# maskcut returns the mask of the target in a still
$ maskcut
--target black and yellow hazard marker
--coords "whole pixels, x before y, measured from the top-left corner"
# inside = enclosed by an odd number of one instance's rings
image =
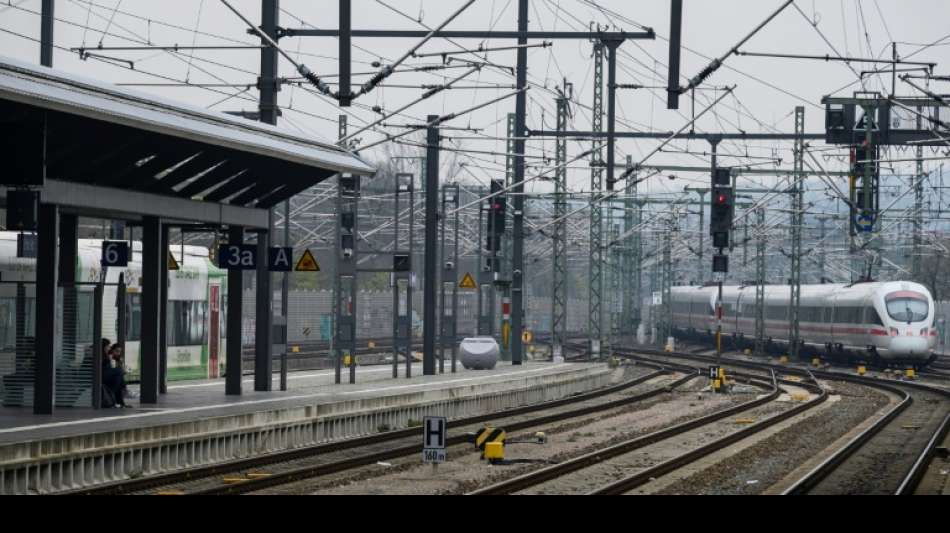
[[[484,452],[488,443],[504,443],[507,437],[505,430],[500,428],[495,428],[490,426],[486,426],[475,433],[474,443],[478,449]]]

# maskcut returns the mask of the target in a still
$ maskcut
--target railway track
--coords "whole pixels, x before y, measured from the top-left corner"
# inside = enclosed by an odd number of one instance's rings
[[[175,494],[244,494],[272,487],[337,473],[419,453],[419,428],[415,427],[353,439],[346,440],[217,465],[124,482],[78,491],[79,494],[133,494],[152,493]],[[476,425],[491,421],[511,432],[630,405],[661,395],[697,378],[698,374],[693,368],[675,363],[660,366],[647,363],[646,367],[656,369],[649,374],[600,390],[555,401],[450,421],[448,426],[458,435],[448,438],[448,445],[468,443],[470,439],[464,430],[480,427]],[[654,378],[682,371],[689,373],[669,385],[637,394],[599,402],[595,400],[623,393]],[[536,416],[523,420],[512,420],[513,418],[585,403],[592,403],[552,414]]]
[[[656,445],[662,445],[674,438],[708,427],[729,417],[748,412],[776,401],[782,392],[773,374],[770,382],[757,382],[760,386],[769,391],[766,396],[655,432],[632,438],[602,450],[598,450],[555,465],[526,474],[471,492],[472,495],[492,495],[511,494],[534,488],[568,476],[584,475],[587,469],[607,464],[620,457]],[[794,386],[813,388],[818,394],[814,399],[751,426],[729,434],[672,459],[642,470],[633,476],[622,479],[596,490],[591,494],[622,494],[654,478],[682,467],[725,447],[818,405],[827,400],[827,394],[817,386],[795,383]],[[750,378],[759,377],[744,375]]]
[[[855,376],[839,372],[814,371],[723,357],[721,362],[735,367],[764,369],[802,375],[812,374],[816,378],[831,381],[844,381],[878,389],[900,397],[900,402],[886,412],[883,416],[831,454],[828,458],[790,486],[784,494],[913,494],[926,474],[939,443],[946,439],[950,402],[950,391],[917,383],[884,381],[879,379]],[[657,362],[667,359],[715,362],[714,357],[691,354],[675,354],[646,350],[636,350],[640,352],[650,352],[661,359],[650,359]]]

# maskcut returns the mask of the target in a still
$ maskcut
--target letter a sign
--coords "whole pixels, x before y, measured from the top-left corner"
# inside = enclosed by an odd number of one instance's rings
[[[292,263],[293,249],[288,247],[277,247],[269,249],[269,272],[291,272],[293,267]]]

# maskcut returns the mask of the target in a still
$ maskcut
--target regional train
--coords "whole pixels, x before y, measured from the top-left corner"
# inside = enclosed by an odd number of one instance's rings
[[[227,288],[227,271],[218,268],[209,260],[209,248],[171,245],[171,253],[180,269],[169,271],[167,314],[167,376],[169,380],[182,380],[215,378],[223,375],[226,334],[225,300]],[[17,345],[35,334],[35,259],[17,257],[17,232],[0,232],[0,373],[11,371]],[[134,380],[139,377],[141,328],[141,244],[134,241],[131,260],[127,268],[107,268],[103,295],[102,336],[115,342],[118,336],[117,285],[121,273],[127,285],[125,304],[127,379]],[[75,303],[76,329],[76,347],[61,346],[57,366],[78,365],[91,347],[93,340],[93,302],[94,286],[101,278],[101,240],[79,239],[76,267],[76,296]],[[18,291],[23,313],[20,318],[21,338],[17,337],[18,322],[17,318]],[[65,305],[61,294],[57,299],[60,309]]]
[[[801,285],[799,336],[804,352],[826,355],[835,359],[859,360],[888,365],[904,365],[923,366],[936,358],[934,351],[938,337],[934,317],[935,305],[928,288],[916,283],[898,281],[861,283],[846,285]],[[715,310],[718,290],[716,286],[671,288],[672,322],[675,335],[706,340],[710,339],[716,330]],[[731,287],[723,287],[723,335],[741,345],[748,345],[755,340],[756,308],[756,286]],[[765,290],[764,313],[766,339],[771,346],[788,347],[791,286],[766,286]]]

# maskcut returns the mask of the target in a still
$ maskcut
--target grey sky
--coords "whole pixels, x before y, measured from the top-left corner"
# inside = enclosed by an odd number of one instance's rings
[[[819,32],[842,54],[863,57],[890,57],[889,42],[898,40],[900,55],[908,55],[926,45],[947,37],[947,41],[915,55],[913,59],[939,62],[938,73],[950,74],[950,2],[935,0],[800,0],[790,7],[743,49],[750,51],[811,54],[833,53]],[[90,0],[58,0],[56,44],[62,48],[129,45],[139,42],[168,45],[256,43],[239,20],[216,0]],[[700,122],[700,131],[793,129],[792,111],[796,105],[806,105],[808,131],[822,130],[821,97],[857,80],[845,64],[742,57],[733,57],[707,82],[714,86],[737,85],[737,91]],[[135,62],[136,71],[95,60],[80,61],[77,54],[60,50],[55,55],[56,68],[117,83],[167,82],[147,73],[193,83],[254,84],[260,58],[257,51],[218,51],[189,53],[141,52],[101,52]],[[709,58],[723,53],[782,3],[778,0],[686,1],[684,46]],[[604,13],[582,0],[534,0],[531,14],[533,29],[580,29],[593,22],[637,30],[633,22],[654,28],[664,38],[669,30],[669,1],[599,1]],[[553,88],[566,76],[575,86],[575,95],[583,105],[591,104],[591,43],[559,41],[552,48],[529,51],[531,81]],[[675,130],[688,121],[690,102],[685,98],[680,113],[665,110],[664,91],[623,91],[619,98],[621,128]],[[327,139],[335,137],[338,108],[306,91],[286,87],[280,97],[285,110],[282,127]],[[38,62],[38,45],[11,32],[38,39],[40,0],[12,1],[19,7],[0,6],[0,46],[4,55]],[[665,84],[667,42],[660,40],[625,43],[620,66],[620,83]],[[450,27],[515,29],[516,0],[480,0]],[[282,25],[333,28],[337,23],[336,1],[282,0]],[[508,92],[508,87],[479,91],[457,90],[410,109],[397,123],[414,122],[428,114],[440,114],[464,108]],[[280,44],[321,75],[337,72],[335,39],[285,39]],[[373,0],[354,0],[354,26],[361,28],[420,29],[420,25]],[[415,41],[355,39],[354,71],[374,70],[368,62],[396,59]],[[461,5],[459,0],[382,0],[433,27]],[[514,110],[514,98],[451,124],[484,128],[484,136],[504,137],[506,114]],[[150,87],[139,89],[206,107],[243,89]],[[383,88],[360,100],[359,104],[394,109],[418,96],[420,89]],[[554,95],[537,88],[530,90],[530,125],[553,127]],[[722,149],[730,154],[781,157],[790,165],[790,144],[729,144]],[[394,84],[440,83],[444,76],[456,76],[459,69],[440,73],[399,75],[389,79]],[[217,110],[254,109],[257,91],[253,88],[215,106]],[[499,176],[505,160],[501,156],[477,155],[478,177]],[[618,146],[620,161],[627,153],[638,159],[655,147],[654,143],[623,141]],[[663,153],[650,161],[700,165],[707,164],[703,156]],[[490,68],[471,81],[511,86],[513,77]],[[691,77],[709,62],[695,53],[685,51],[683,74]],[[492,140],[461,140],[468,149],[503,152],[506,144]],[[234,4],[255,22],[260,18],[259,1],[235,0]],[[587,189],[589,172],[579,169],[571,172],[571,189]],[[697,175],[672,186],[665,178],[650,181],[650,190],[679,190]],[[354,106],[351,125],[374,119],[371,111]],[[514,66],[514,52],[491,53],[491,62]],[[553,157],[553,141],[529,143],[531,155],[543,150]],[[577,108],[574,128],[589,129],[589,112]],[[694,152],[709,150],[706,144],[679,142],[671,147]],[[423,51],[457,50],[453,43],[430,42]],[[890,87],[890,75],[872,79],[871,88],[881,90]],[[717,94],[701,90],[697,107],[701,108]],[[281,62],[281,75],[294,75],[289,63]],[[585,149],[573,142],[569,150],[574,155]],[[616,11],[629,21],[607,14]],[[368,143],[380,136],[365,134]],[[493,42],[485,46],[500,46],[511,43]],[[841,168],[832,158],[827,165]],[[906,85],[897,92],[911,93]],[[839,93],[850,94],[855,85]],[[869,65],[855,64],[856,71]]]

